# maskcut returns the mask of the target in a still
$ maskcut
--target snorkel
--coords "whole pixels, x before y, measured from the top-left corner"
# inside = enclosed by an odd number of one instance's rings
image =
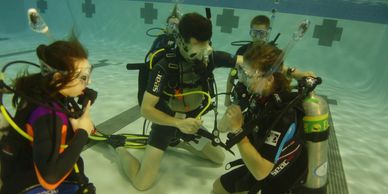
[[[306,19],[301,22],[298,26],[297,30],[293,34],[290,40],[286,46],[281,52],[275,61],[271,69],[263,73],[257,70],[253,70],[249,65],[243,65],[243,67],[239,67],[238,71],[238,75],[239,81],[243,83],[251,92],[259,95],[263,95],[263,91],[265,90],[266,83],[272,78],[272,74],[279,71],[287,55],[294,46],[296,42],[302,39],[304,35],[307,31],[310,25],[310,21]]]

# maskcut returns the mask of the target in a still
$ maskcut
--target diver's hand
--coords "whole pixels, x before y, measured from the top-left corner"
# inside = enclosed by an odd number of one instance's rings
[[[71,124],[74,131],[74,132],[79,129],[81,129],[85,130],[88,134],[89,136],[94,130],[94,125],[90,117],[90,110],[91,102],[90,100],[84,110],[84,112],[81,117],[80,117],[77,119],[71,118],[69,119]]]
[[[189,134],[193,134],[197,133],[198,130],[201,126],[203,122],[203,121],[198,119],[192,118],[185,118],[187,119],[182,119],[176,122],[176,126],[182,133]]]
[[[228,130],[232,133],[236,133],[242,130],[243,121],[243,117],[242,112],[240,106],[236,105],[233,104],[228,107],[222,119],[220,124],[220,128],[223,128],[223,131]]]

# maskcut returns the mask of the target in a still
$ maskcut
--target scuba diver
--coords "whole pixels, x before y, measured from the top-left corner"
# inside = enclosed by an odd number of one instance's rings
[[[181,17],[181,14],[178,9],[178,5],[175,4],[174,8],[170,15],[166,18],[166,28],[164,29],[156,28],[152,28],[147,31],[147,35],[150,36],[155,37],[155,35],[151,35],[149,32],[154,29],[161,30],[163,33],[156,36],[156,38],[153,43],[149,51],[145,57],[145,63],[138,67],[139,71],[138,82],[138,103],[140,107],[143,98],[144,92],[145,92],[149,75],[150,70],[146,64],[149,63],[150,58],[154,52],[162,48],[172,47],[175,42],[178,32],[178,27],[179,21]]]
[[[299,110],[295,107],[286,107],[295,98],[295,94],[291,93],[290,82],[283,74],[277,71],[283,62],[282,51],[271,44],[253,43],[244,54],[244,64],[238,67],[238,73],[239,85],[241,93],[236,95],[236,99],[235,104],[229,106],[219,124],[219,131],[229,132],[228,137],[232,137],[237,136],[245,131],[251,131],[236,141],[242,160],[238,164],[243,165],[223,175],[214,182],[212,191],[216,194],[224,194],[240,192],[256,193],[260,190],[262,194],[285,194],[305,177],[307,173],[307,153],[303,139],[303,127],[301,118],[297,116]],[[240,107],[238,99],[244,92],[251,94],[248,107],[244,108]]]
[[[267,16],[263,15],[257,15],[251,20],[250,25],[250,29],[249,34],[252,39],[252,41],[245,41],[240,43],[247,43],[241,46],[240,46],[236,52],[236,55],[244,55],[244,54],[251,45],[255,42],[264,42],[262,43],[268,42],[269,36],[271,30],[271,26],[269,25],[271,24],[270,20]],[[231,44],[233,45],[240,45],[235,42]],[[275,41],[273,41],[274,45]],[[239,43],[241,42],[236,42]]]
[[[12,89],[14,93],[12,103],[16,110],[14,121],[8,128],[8,134],[1,141],[1,177],[3,184],[0,193],[4,194],[17,193],[29,194],[46,193],[95,193],[95,187],[88,179],[84,173],[84,165],[80,154],[88,139],[95,129],[89,113],[91,104],[96,97],[96,93],[86,87],[91,81],[91,72],[92,68],[87,59],[87,52],[73,33],[69,40],[63,41],[59,40],[47,45],[39,45],[35,51],[40,62],[40,73],[20,75],[15,81]],[[75,104],[74,97],[83,98],[83,105],[82,109]],[[1,106],[2,114],[10,117],[2,104]],[[5,82],[1,82],[2,86],[6,87]]]
[[[276,46],[276,42],[280,34],[276,34],[278,35],[272,41],[268,41],[269,37],[271,31],[275,16],[275,10],[273,10],[273,15],[271,21],[266,15],[258,15],[254,17],[251,21],[249,34],[253,41],[236,41],[231,44],[235,46],[240,46],[238,50],[236,51],[236,55],[244,55],[247,49],[252,46],[253,43],[263,43],[261,44],[267,43],[272,44]],[[303,72],[295,68],[287,67],[284,64],[281,71],[289,80],[294,79],[298,80],[304,77],[310,76],[315,77],[317,76],[314,73],[310,71]],[[236,75],[237,70],[235,68],[230,71],[228,78],[226,89],[226,95],[224,103],[225,106],[229,106],[231,104],[230,93],[232,90],[234,84],[237,79],[237,73]],[[241,43],[246,43],[242,45]]]
[[[233,90],[233,103],[238,105],[231,105],[227,110],[219,125],[220,131],[232,131],[228,135],[225,148],[229,149],[237,143],[243,159],[231,162],[225,167],[229,169],[234,166],[245,163],[246,167],[242,167],[224,175],[214,183],[214,193],[225,193],[245,190],[249,193],[257,193],[260,189],[262,193],[276,193],[283,194],[291,190],[292,193],[309,194],[317,193],[322,194],[326,193],[327,183],[328,139],[329,135],[328,106],[325,100],[312,90],[323,81],[318,77],[308,76],[298,79],[297,92],[290,92],[290,80],[281,72],[285,58],[297,41],[301,40],[311,24],[309,20],[303,20],[284,49],[280,51],[272,43],[254,43],[244,55],[244,65],[237,67],[238,71],[237,75],[238,81]],[[243,177],[241,181],[233,182],[234,177]],[[306,151],[308,156],[307,167],[305,160]],[[252,164],[252,161],[259,161],[259,163]]]
[[[217,164],[222,164],[225,157],[223,150],[219,147],[213,146],[211,141],[202,137],[196,139],[196,133],[202,130],[206,130],[202,126],[203,122],[199,117],[209,109],[211,102],[211,98],[215,95],[213,88],[214,77],[212,71],[217,67],[233,67],[242,59],[238,57],[233,58],[230,54],[219,51],[213,51],[210,45],[210,41],[212,34],[212,25],[210,20],[197,13],[189,13],[182,16],[178,26],[179,34],[177,39],[176,48],[165,50],[162,58],[153,66],[141,106],[141,114],[153,123],[146,148],[141,163],[123,147],[117,147],[116,150],[119,156],[123,170],[136,189],[141,190],[146,190],[150,188],[155,181],[159,170],[164,153],[171,143],[176,143],[180,146],[184,146],[189,150],[196,155],[209,160]],[[197,143],[183,141],[180,139],[194,139]]]
[[[175,41],[176,36],[178,33],[178,27],[179,21],[181,17],[181,14],[178,9],[178,5],[176,3],[170,15],[167,17],[166,22],[166,28],[164,29],[160,29],[164,32],[163,33],[157,36],[152,45],[149,52],[155,51],[161,48],[163,48],[167,47],[168,43],[168,41],[172,38],[174,38]],[[151,36],[148,32],[147,35]],[[154,28],[150,29],[151,30]]]

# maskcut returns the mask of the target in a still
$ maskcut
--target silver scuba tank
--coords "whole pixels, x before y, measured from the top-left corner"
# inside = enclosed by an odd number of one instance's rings
[[[305,191],[302,192],[305,194],[326,194],[327,179],[328,157],[328,139],[329,135],[328,108],[327,102],[321,97],[317,95],[312,90],[306,97],[303,102],[303,107],[305,114],[303,118],[305,136],[306,140],[306,144],[308,153],[308,172],[306,180],[303,186]]]

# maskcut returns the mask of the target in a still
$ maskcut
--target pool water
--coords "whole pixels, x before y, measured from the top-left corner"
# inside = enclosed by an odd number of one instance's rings
[[[303,9],[283,6],[279,8],[274,21],[271,38],[280,33],[278,44],[281,48],[286,46],[301,20],[308,18],[311,22],[310,29],[288,54],[286,61],[287,65],[302,70],[314,72],[323,79],[323,84],[317,87],[317,93],[327,97],[338,143],[348,189],[350,194],[382,194],[388,192],[388,161],[388,143],[387,138],[388,104],[386,100],[388,96],[388,55],[384,54],[388,49],[388,16],[384,19],[371,16],[378,15],[360,13],[356,19],[343,16],[355,14],[352,10],[363,6],[378,7],[388,13],[387,1],[346,1],[355,8],[347,10],[350,14],[316,13],[307,11],[303,14]],[[31,7],[36,7],[43,2],[47,2],[47,8],[41,14],[47,23],[54,38],[63,40],[74,26],[79,35],[80,40],[89,51],[89,60],[95,66],[90,87],[98,91],[98,99],[90,112],[97,126],[130,109],[137,106],[137,71],[126,71],[126,63],[142,62],[154,39],[145,35],[146,30],[153,27],[164,27],[166,19],[174,4],[169,1],[141,1],[119,0],[112,1],[94,0],[78,1],[74,0],[56,1],[25,1],[16,3],[8,0],[0,2],[0,43],[0,62],[2,66],[8,62],[18,60],[37,62],[34,50],[39,44],[49,44],[46,37],[30,30],[26,18],[26,10]],[[121,171],[112,148],[100,142],[82,153],[85,163],[87,175],[96,186],[98,193],[166,193],[170,194],[187,193],[210,193],[213,181],[225,172],[224,168],[194,157],[185,151],[177,149],[169,149],[165,155],[157,181],[152,189],[142,192],[135,190]],[[270,4],[259,8],[226,7],[222,5],[231,1],[211,1],[213,29],[213,49],[235,53],[238,47],[231,46],[230,42],[238,40],[249,40],[249,25],[251,18],[259,14],[271,16]],[[191,1],[183,1],[179,6],[182,13],[193,12],[205,13],[205,4],[194,5]],[[118,132],[141,133],[144,119],[140,117],[122,128]],[[219,92],[225,91],[226,79],[229,69],[216,69],[215,74]],[[208,129],[213,129],[213,112],[203,117],[205,125]],[[18,71],[25,69],[25,65],[11,68],[7,74],[7,80],[15,76]],[[338,3],[339,8],[345,4],[341,1],[321,1],[323,9],[327,3]],[[129,151],[140,159],[144,150],[131,150]],[[227,162],[238,158],[226,152]],[[293,2],[280,0],[276,7]],[[222,114],[225,108],[221,102],[218,111]],[[12,108],[9,104],[9,96],[6,96],[7,107]],[[236,17],[223,18],[226,14],[231,14]],[[219,101],[223,102],[224,97],[220,96]],[[14,10],[11,14],[5,10]],[[158,17],[151,20],[153,14]],[[90,4],[94,5],[94,11]]]

